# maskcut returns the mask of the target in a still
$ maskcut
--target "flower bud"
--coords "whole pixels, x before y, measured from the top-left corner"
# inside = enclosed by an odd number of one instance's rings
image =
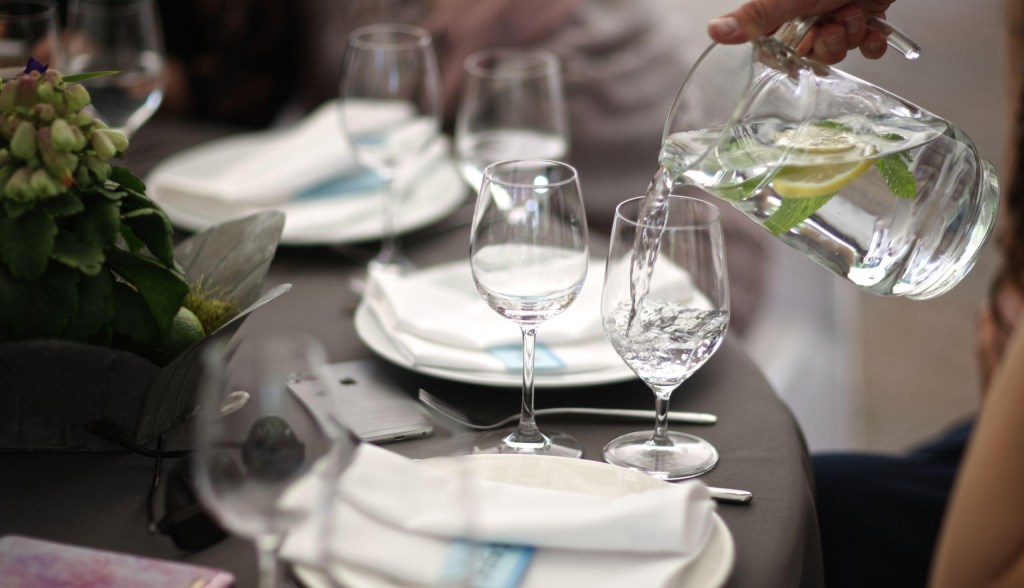
[[[109,179],[113,167],[107,162],[95,156],[89,155],[85,160],[85,165],[96,179],[100,182],[104,182]]]
[[[88,168],[83,165],[76,168],[73,175],[75,186],[81,190],[89,190],[94,186],[95,182]]]
[[[34,125],[29,121],[21,121],[18,125],[10,141],[10,150],[13,155],[22,159],[29,160],[35,156],[37,148],[36,136],[37,132]]]
[[[48,69],[42,76],[42,80],[43,80],[55,86],[59,86],[63,81],[62,74],[61,76],[60,72],[54,69]]]
[[[21,167],[12,175],[5,185],[3,191],[4,195],[12,200],[22,202],[26,202],[32,199],[33,193],[29,183],[32,171],[29,167]]]
[[[91,101],[89,94],[85,87],[78,83],[74,83],[67,86],[65,96],[67,102],[68,108],[75,112],[80,111],[84,106],[88,105]]]
[[[17,83],[13,80],[9,80],[2,85],[4,86],[0,90],[0,112],[9,113],[13,110],[14,106],[15,95],[17,90]]]
[[[36,90],[37,96],[41,101],[47,102],[52,99],[52,97],[55,91],[54,84],[45,80],[38,83]]]
[[[30,178],[30,185],[38,198],[46,198],[54,196],[62,192],[61,186],[57,184],[46,170],[41,168],[34,171]]]
[[[0,151],[0,166],[5,166],[12,161],[11,155],[8,149],[2,148]]]
[[[117,151],[110,139],[98,129],[94,129],[90,136],[90,142],[98,157],[103,160],[107,160],[115,155]]]
[[[80,128],[84,128],[90,126],[96,121],[90,113],[86,111],[82,111],[77,113],[70,117],[69,122],[75,126]]]
[[[123,153],[128,149],[129,145],[128,139],[122,131],[111,129],[100,129],[98,130],[108,138],[119,153]]]
[[[24,75],[17,78],[15,98],[15,106],[30,108],[38,102],[37,89],[37,76]]]
[[[52,122],[56,114],[54,107],[52,105],[44,103],[38,103],[32,109],[32,115],[41,121],[46,122]]]
[[[71,151],[75,145],[75,138],[67,121],[62,118],[56,118],[51,125],[51,141],[54,148],[60,151]]]
[[[84,133],[79,127],[73,126],[70,128],[74,141],[73,152],[79,152],[85,149],[88,143]]]

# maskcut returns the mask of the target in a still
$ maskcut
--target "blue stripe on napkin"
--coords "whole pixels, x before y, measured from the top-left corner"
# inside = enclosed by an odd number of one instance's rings
[[[296,200],[306,201],[363,194],[380,188],[383,182],[375,172],[369,169],[361,169],[352,173],[332,178],[302,191],[296,196]]]
[[[523,366],[522,346],[513,344],[492,347],[487,350],[502,362],[508,371],[521,371]],[[551,370],[564,368],[565,364],[549,347],[543,344],[537,344],[535,350],[535,370]]]
[[[521,582],[535,551],[534,547],[513,545],[478,543],[462,540],[458,540],[451,545],[442,564],[441,577],[442,582],[461,582],[469,580],[467,584],[475,588],[516,588]],[[472,577],[466,578],[470,572]]]

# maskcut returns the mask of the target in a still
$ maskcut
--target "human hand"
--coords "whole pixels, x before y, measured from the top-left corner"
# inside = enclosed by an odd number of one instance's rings
[[[821,16],[798,47],[798,51],[818,61],[830,64],[839,62],[846,57],[848,50],[860,47],[861,54],[870,59],[877,59],[885,53],[887,46],[886,37],[880,32],[869,29],[866,24],[868,16],[882,16],[893,0],[750,0],[737,9],[709,22],[708,33],[714,41],[725,44],[734,44],[746,42],[754,38],[774,32],[782,24],[801,16]]]
[[[1024,297],[1007,279],[1000,279],[994,283],[988,299],[981,307],[977,315],[975,337],[975,347],[983,397],[1006,349],[1008,341],[1024,313]]]

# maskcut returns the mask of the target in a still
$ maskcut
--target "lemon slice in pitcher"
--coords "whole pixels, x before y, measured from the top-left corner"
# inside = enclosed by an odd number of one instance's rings
[[[784,166],[773,179],[772,186],[777,194],[785,198],[809,198],[833,194],[854,181],[874,165],[875,161],[873,157],[877,151],[872,145],[865,148],[864,159],[841,163],[803,166]]]
[[[855,148],[858,144],[856,136],[844,127],[826,126],[812,124],[796,129],[791,129],[779,132],[775,137],[775,143],[777,147],[787,148],[806,153],[821,154],[832,154],[845,152]]]

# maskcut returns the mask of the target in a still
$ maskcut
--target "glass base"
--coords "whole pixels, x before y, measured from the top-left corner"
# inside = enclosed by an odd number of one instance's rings
[[[698,437],[683,433],[671,432],[667,435],[672,445],[657,445],[653,443],[652,431],[641,431],[624,435],[610,441],[604,448],[604,460],[611,464],[635,470],[656,478],[669,481],[685,479],[700,475],[712,469],[717,463],[719,458],[717,450],[708,442]]]
[[[516,439],[516,429],[506,429],[482,435],[474,443],[473,450],[474,454],[506,454],[552,456],[574,458],[582,458],[582,448],[576,439],[564,433],[556,431],[541,433],[542,442],[523,442]]]
[[[368,264],[368,272],[371,276],[376,273],[382,273],[399,276],[408,274],[416,269],[415,264],[408,258],[403,255],[382,254],[372,259]]]

